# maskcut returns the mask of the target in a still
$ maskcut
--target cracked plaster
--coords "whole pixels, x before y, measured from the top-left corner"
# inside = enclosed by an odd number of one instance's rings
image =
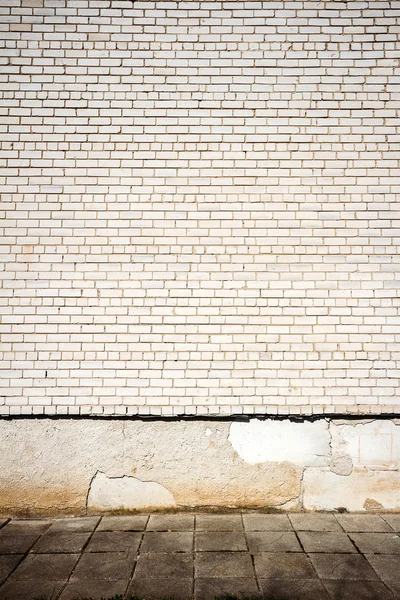
[[[272,507],[284,509],[331,510],[341,506],[351,510],[360,510],[381,505],[386,509],[400,510],[399,488],[400,429],[390,420],[371,420],[364,422],[305,421],[301,423],[279,420],[251,420],[247,422],[196,421],[48,420],[2,420],[0,427],[0,508],[3,514],[84,514],[88,511],[140,509],[145,506],[172,507],[208,506],[213,507]]]
[[[90,511],[125,510],[152,509],[168,508],[175,507],[176,503],[172,494],[164,487],[156,482],[142,481],[134,477],[122,476],[124,477],[107,477],[103,472],[97,472],[90,485],[87,502],[87,509]]]

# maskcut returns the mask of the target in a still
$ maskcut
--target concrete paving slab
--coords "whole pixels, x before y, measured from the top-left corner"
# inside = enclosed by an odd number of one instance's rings
[[[35,543],[38,539],[41,534],[25,535],[16,535],[12,533],[9,534],[2,530],[0,532],[0,554],[23,554],[27,552]]]
[[[47,554],[54,553],[78,553],[82,551],[86,543],[90,537],[91,533],[87,532],[83,533],[75,533],[63,532],[51,533],[50,528],[36,543],[30,551],[34,553],[43,553]]]
[[[288,515],[294,529],[298,531],[333,531],[342,532],[342,528],[337,521],[334,515],[330,514],[314,513],[298,514],[295,513]]]
[[[381,517],[390,518],[396,515],[271,514],[251,513],[237,514],[169,514],[111,516],[87,520],[77,519],[76,527],[66,518],[54,522],[63,523],[59,531],[54,531],[53,520],[10,520],[0,531],[0,600],[31,600],[49,591],[48,582],[57,584],[54,599],[69,600],[86,597],[95,600],[124,594],[128,590],[140,598],[161,599],[167,593],[176,600],[193,600],[193,589],[197,600],[207,600],[229,593],[239,595],[241,590],[249,597],[279,600],[286,599],[329,600],[352,600],[400,598],[400,536],[394,531],[369,531],[389,527],[389,523]],[[344,532],[339,522],[347,529],[356,531]]]
[[[147,531],[190,531],[194,529],[195,515],[181,514],[164,515],[160,514],[156,515],[151,515],[148,522],[147,527]]]
[[[311,579],[317,576],[309,559],[305,554],[297,553],[280,553],[264,553],[254,554],[254,562],[256,574],[259,579],[272,579],[276,578],[285,579],[295,578],[302,579]]]
[[[104,598],[110,598],[119,595],[123,596],[126,590],[129,580],[130,579],[124,579],[120,580],[111,581],[99,580],[80,580],[68,583],[65,588],[60,597],[59,600],[75,600],[79,598],[90,598],[90,600],[104,600]]]
[[[11,580],[19,581],[58,580],[56,581],[67,580],[74,568],[80,556],[79,554],[29,554],[23,561],[12,575]]]
[[[195,562],[195,578],[212,578],[235,577],[250,578],[254,577],[253,565],[249,554],[242,552],[203,552],[196,553]]]
[[[321,582],[317,579],[260,579],[259,584],[264,598],[274,600],[330,600],[329,596]]]
[[[1,600],[21,600],[48,599],[52,600],[56,598],[66,583],[63,581],[9,581],[4,584],[1,589]]]
[[[394,582],[391,581],[386,583],[387,586],[394,595],[394,596],[396,599],[400,599],[400,581]]]
[[[123,532],[119,531],[113,532],[96,532],[93,535],[86,549],[86,552],[115,552],[128,551],[137,552],[143,534],[136,532]]]
[[[68,518],[56,519],[51,526],[49,532],[53,533],[58,532],[89,532],[93,531],[100,520],[100,517],[75,517],[73,518]]]
[[[144,530],[149,519],[147,515],[143,516],[139,515],[133,516],[106,516],[102,518],[95,532],[104,531],[138,531],[140,532]]]
[[[195,596],[196,600],[213,600],[217,597],[223,597],[227,595],[233,595],[234,597],[261,598],[255,578],[238,578],[199,578],[195,580]]]
[[[193,578],[193,569],[194,557],[192,553],[149,553],[147,554],[141,554],[138,559],[137,565],[135,571],[135,579],[150,577],[161,578],[165,577],[172,578],[176,577]]]
[[[243,514],[243,521],[245,529],[249,531],[292,531],[293,529],[292,525],[287,515],[261,514]]]
[[[319,553],[308,555],[318,575],[322,579],[353,580],[364,581],[362,580],[372,581],[376,581],[378,578],[371,566],[363,556],[355,554],[326,554]]]
[[[324,580],[324,584],[330,595],[333,600],[394,600],[395,597],[391,591],[381,582],[366,581],[346,581]]]
[[[81,580],[103,580],[114,581],[128,579],[132,574],[135,563],[136,553],[116,552],[110,552],[108,553],[87,553],[83,554],[71,576],[71,582],[75,582]]]
[[[213,515],[203,514],[196,516],[196,530],[211,531],[238,531],[243,530],[242,518],[240,514],[228,515]]]
[[[195,551],[247,551],[247,544],[244,532],[204,532],[198,531],[195,536]]]
[[[385,582],[391,582],[396,581],[400,582],[400,555],[365,554],[365,559],[371,564],[373,568],[376,572],[381,580]]]
[[[174,578],[164,577],[166,578],[153,578],[149,577],[144,579],[134,579],[128,590],[127,597],[134,596],[148,600],[160,600],[160,598],[172,598],[175,600],[187,600],[192,598],[194,583],[193,579],[180,577]]]
[[[2,530],[5,533],[17,535],[27,535],[42,534],[49,529],[53,522],[49,520],[16,520],[12,519],[6,524]]]
[[[15,554],[13,555],[0,555],[0,586],[4,582],[17,566],[23,558],[25,556],[21,554],[19,555]]]
[[[177,532],[145,532],[141,548],[141,552],[145,553],[148,552],[156,552],[160,553],[169,552],[193,552],[193,544],[194,532],[183,532],[179,531]]]
[[[345,533],[327,532],[298,532],[299,538],[306,552],[344,553],[356,553],[357,551],[347,535]]]
[[[400,554],[400,536],[394,533],[352,533],[348,535],[353,541],[359,550],[361,552],[365,554]]]
[[[391,532],[392,530],[382,517],[378,515],[346,514],[340,514],[335,517],[346,532]]]
[[[247,532],[247,538],[250,552],[302,552],[302,549],[294,532],[267,532],[264,531],[260,532]]]
[[[400,532],[400,514],[386,514],[382,515],[382,517],[389,525],[394,531],[399,532]]]

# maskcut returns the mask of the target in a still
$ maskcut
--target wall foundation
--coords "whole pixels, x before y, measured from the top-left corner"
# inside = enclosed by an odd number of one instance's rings
[[[199,507],[208,508],[244,508],[294,510],[400,511],[400,419],[326,419],[297,422],[275,419],[239,421],[193,420],[157,420],[49,419],[5,420],[0,423],[0,510],[3,514],[37,515],[58,514],[78,514],[148,510],[175,510]]]

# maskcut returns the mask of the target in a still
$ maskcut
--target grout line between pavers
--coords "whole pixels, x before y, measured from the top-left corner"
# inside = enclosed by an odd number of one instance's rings
[[[356,542],[351,539],[350,535],[346,532],[346,534],[351,543],[356,549],[358,554],[364,555],[363,554],[357,545]]]
[[[192,583],[192,599],[195,600],[195,588],[196,590],[195,582],[196,584],[195,573],[196,551],[195,549],[197,533],[197,515],[195,512],[194,516],[193,527],[193,569],[192,574],[193,572]]]
[[[399,532],[395,530],[393,526],[385,519],[385,515],[380,515],[378,516],[382,516],[381,517],[385,524],[387,524],[391,529],[391,530],[399,535]]]
[[[343,532],[347,534],[347,533],[344,528],[340,521],[338,520],[337,515],[338,514],[333,514],[334,517],[339,526]]]
[[[375,568],[373,564],[367,559],[365,554],[362,555],[374,572],[377,576],[379,581],[392,593],[395,598],[394,593],[386,583],[381,577],[378,572]],[[375,556],[373,553],[372,556]]]
[[[334,598],[325,584],[325,581],[329,581],[330,580],[325,580],[321,578],[318,577],[318,581],[320,581],[323,588],[326,592],[329,598],[335,599]]]
[[[254,577],[256,584],[258,592],[261,596],[261,589],[257,575],[256,571],[255,566],[254,554],[250,551],[250,548],[247,536],[247,530],[246,530],[244,521],[243,517],[243,513],[241,513],[241,518],[243,530],[244,535],[247,548],[247,553],[249,554],[252,565]]]
[[[82,547],[82,548],[79,553],[79,557],[67,579],[65,583],[62,587],[59,593],[56,597],[56,600],[58,600],[66,588],[77,566],[80,562],[84,553],[94,534],[102,520],[101,516],[98,521],[87,540]],[[63,553],[66,554],[71,554],[69,553]]]
[[[0,525],[0,530],[4,528],[11,520],[11,518],[6,518],[5,522]]]
[[[127,598],[127,594],[130,586],[133,582],[134,575],[137,567],[139,556],[140,558],[140,553],[142,545],[144,539],[144,535],[147,530],[147,527],[149,523],[150,519],[150,513],[149,515],[148,513],[146,522],[143,527],[141,534],[141,538],[138,546],[136,554],[136,558],[133,565],[130,577],[129,577],[127,585],[124,593],[124,597]]]
[[[289,518],[289,520],[293,528],[293,531],[298,542],[303,553],[308,557],[308,556],[307,552],[306,552],[300,537],[297,530],[294,525]]]

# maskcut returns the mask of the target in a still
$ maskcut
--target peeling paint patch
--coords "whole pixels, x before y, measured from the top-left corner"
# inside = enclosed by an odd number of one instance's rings
[[[142,481],[134,477],[125,476],[121,477],[109,477],[101,472],[97,472],[91,483],[88,497],[87,506],[88,510],[129,510],[153,508],[162,508],[175,507],[176,503],[174,497],[167,489],[157,482]]]
[[[255,419],[245,423],[235,421],[230,428],[229,439],[234,449],[245,462],[252,464],[267,462],[287,462],[303,466],[325,466],[329,460],[330,450],[330,438],[327,421],[307,422],[300,424],[287,421],[261,420]]]
[[[355,468],[386,471],[394,471],[400,469],[400,430],[392,421],[380,421],[376,420],[368,423],[350,424],[331,424],[332,444],[337,453],[349,455]]]
[[[375,503],[375,506],[387,510],[400,510],[400,476],[399,472],[383,471],[354,471],[347,477],[340,476],[330,471],[324,471],[316,469],[306,469],[303,481],[304,490],[303,501],[304,510],[326,510],[331,511],[336,510],[339,506],[345,508],[349,511],[360,511],[371,508],[371,502]]]

